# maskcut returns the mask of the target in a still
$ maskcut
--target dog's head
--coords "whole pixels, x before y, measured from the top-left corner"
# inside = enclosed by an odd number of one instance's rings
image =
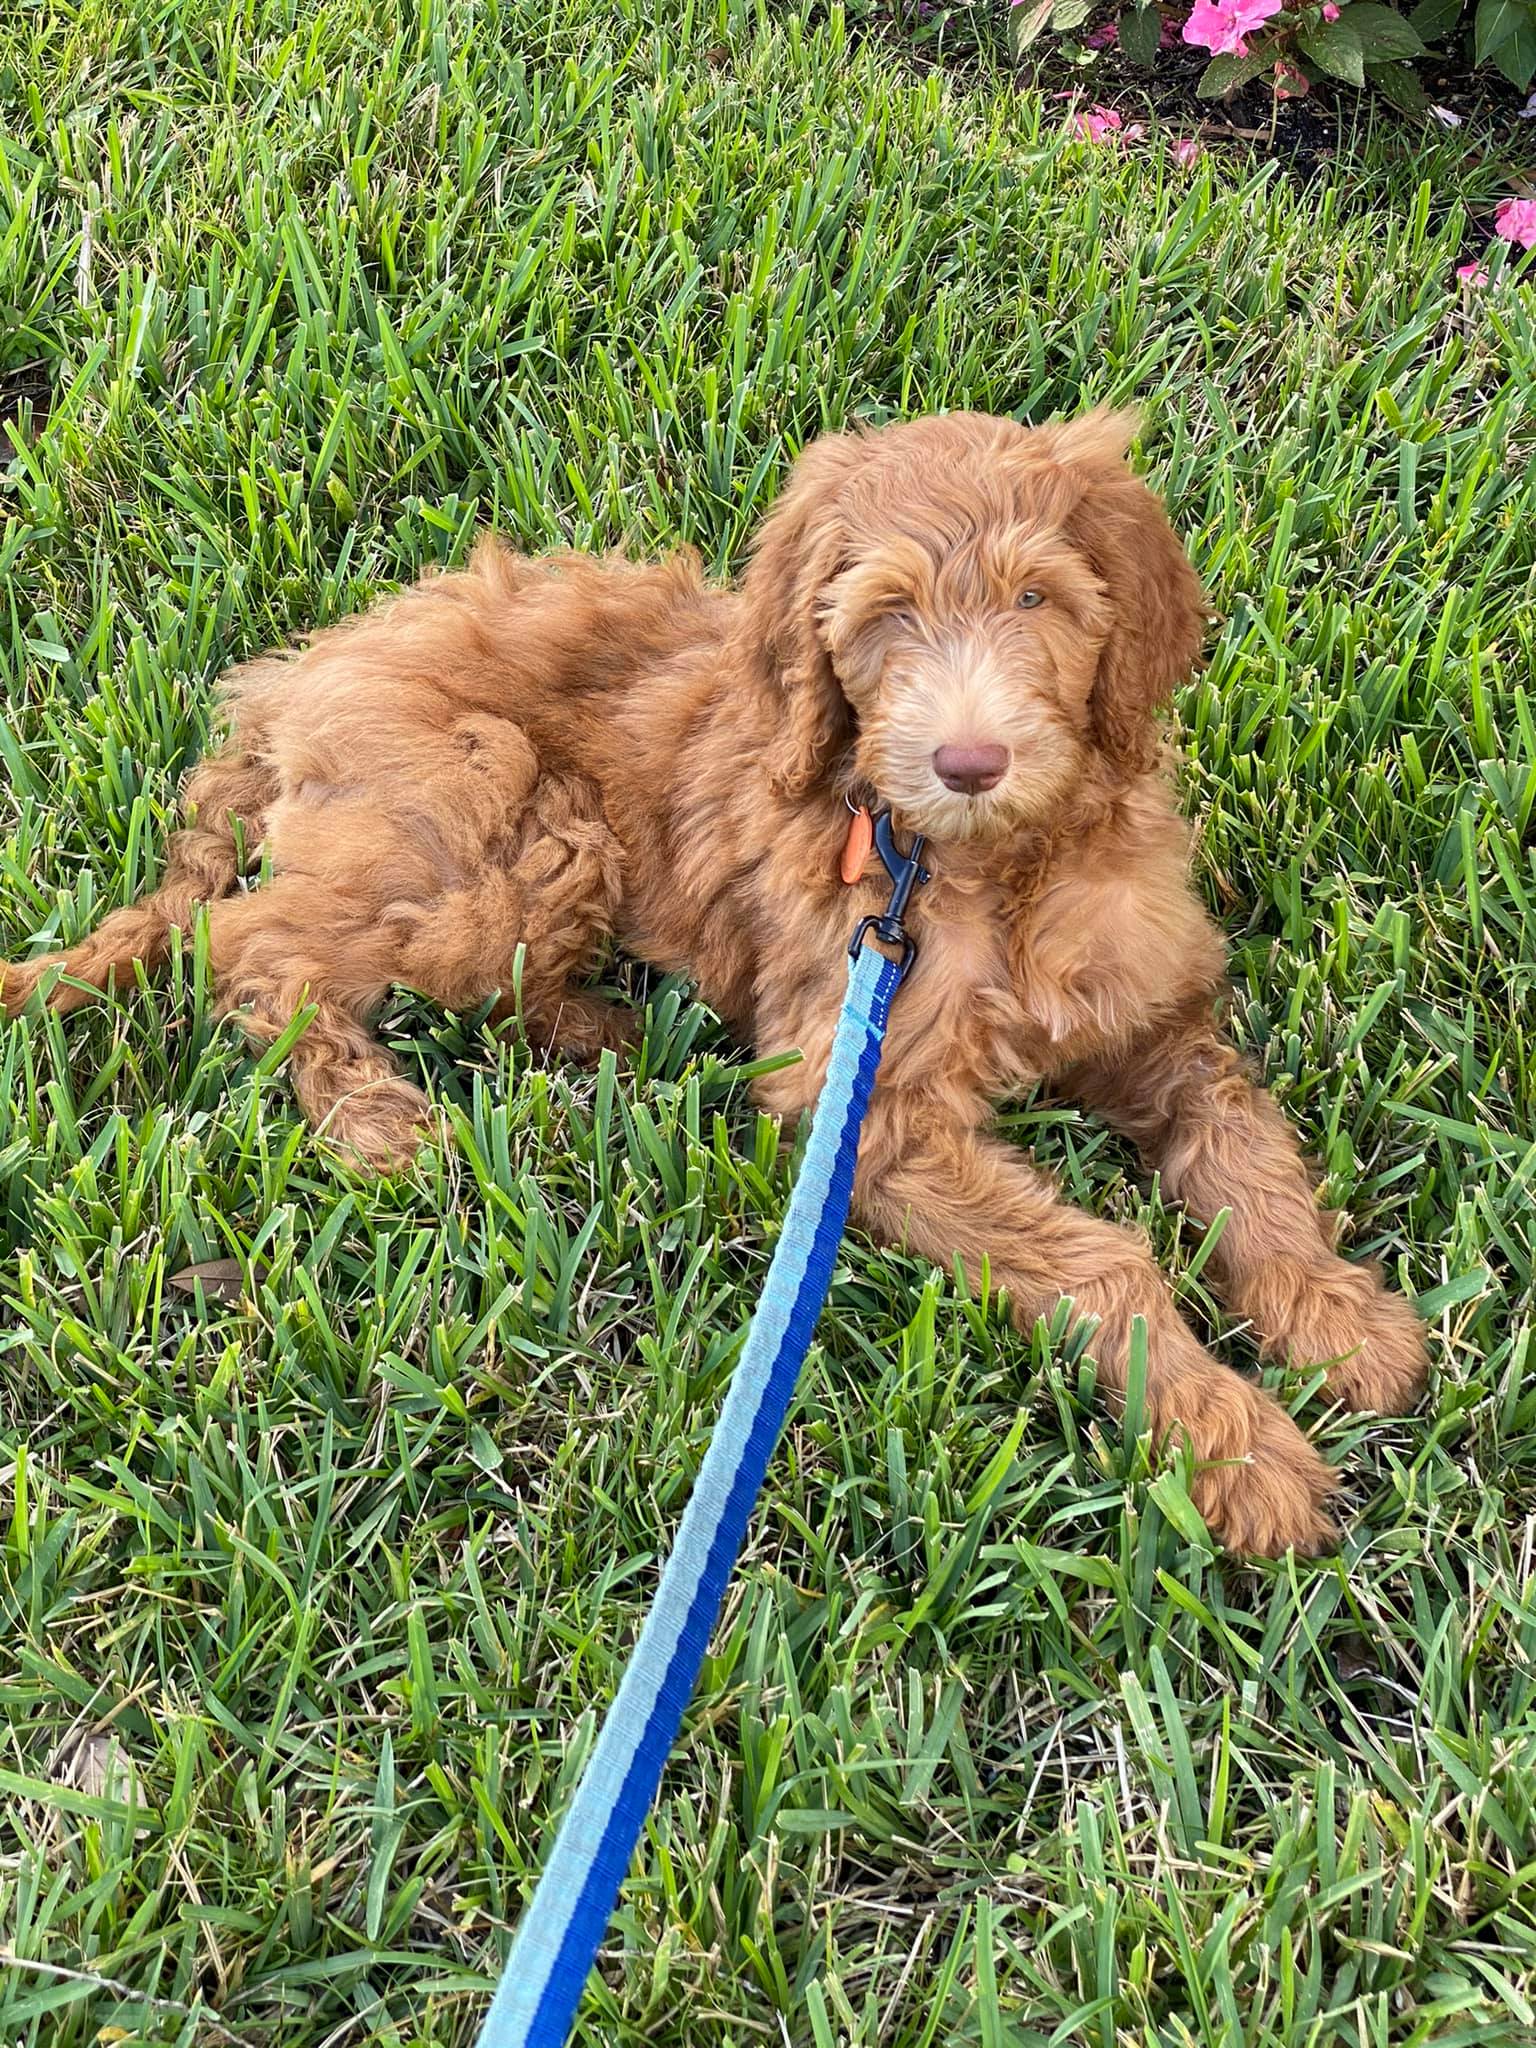
[[[1134,418],[1101,410],[1070,423],[1031,428],[984,415],[954,414],[816,442],[804,454],[766,522],[744,585],[744,631],[784,709],[783,751],[772,770],[784,794],[802,795],[821,781],[865,781],[912,827],[942,840],[1000,837],[1047,822],[1097,755],[1117,776],[1138,772],[1155,758],[1155,712],[1197,659],[1206,617],[1204,595],[1156,497],[1125,464]]]

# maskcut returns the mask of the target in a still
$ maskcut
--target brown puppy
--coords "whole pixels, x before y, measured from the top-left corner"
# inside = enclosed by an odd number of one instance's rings
[[[1187,880],[1187,837],[1159,768],[1155,712],[1197,658],[1203,594],[1155,498],[1126,467],[1127,418],[1102,414],[1042,429],[960,414],[815,443],[771,513],[739,594],[707,589],[690,554],[656,567],[579,557],[532,562],[487,539],[464,573],[433,578],[291,655],[263,658],[230,680],[231,742],[193,775],[161,888],[66,953],[5,969],[0,999],[14,1013],[46,976],[53,1006],[71,1009],[137,960],[153,965],[204,903],[220,999],[255,1040],[271,1040],[306,1001],[318,1010],[290,1057],[299,1102],[331,1141],[379,1168],[407,1160],[427,1129],[427,1104],[369,1032],[368,1019],[393,981],[459,1006],[512,988],[518,946],[526,1029],[579,1057],[625,1041],[633,1020],[581,986],[606,941],[694,980],[704,998],[762,1051],[801,1047],[805,1061],[760,1083],[761,1099],[789,1120],[815,1102],[844,986],[847,933],[886,896],[877,861],[853,888],[838,879],[850,787],[876,791],[903,830],[928,834],[933,879],[909,913],[922,958],[897,1003],[860,1157],[856,1213],[866,1229],[977,1275],[985,1258],[1025,1327],[1069,1296],[1098,1325],[1093,1348],[1110,1399],[1123,1391],[1132,1318],[1149,1325],[1148,1411],[1157,1432],[1184,1431],[1202,1465],[1195,1498],[1230,1547],[1265,1553],[1326,1543],[1332,1473],[1273,1397],[1210,1356],[1185,1325],[1141,1238],[1067,1208],[1024,1156],[985,1132],[991,1105],[1044,1077],[1131,1135],[1170,1193],[1203,1218],[1231,1208],[1210,1271],[1273,1356],[1328,1364],[1329,1389],[1348,1406],[1400,1411],[1424,1383],[1424,1338],[1410,1306],[1337,1255],[1291,1131],[1216,1028],[1223,944]],[[271,885],[238,894],[239,850],[267,843]]]

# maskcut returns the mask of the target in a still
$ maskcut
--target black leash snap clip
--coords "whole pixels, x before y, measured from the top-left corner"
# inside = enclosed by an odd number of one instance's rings
[[[931,879],[929,871],[920,863],[925,841],[922,835],[915,836],[906,854],[897,847],[887,807],[872,815],[874,846],[892,882],[892,895],[883,914],[864,916],[855,929],[849,945],[849,955],[856,957],[870,931],[884,944],[901,947],[900,969],[903,979],[917,958],[917,946],[902,921],[914,887]]]

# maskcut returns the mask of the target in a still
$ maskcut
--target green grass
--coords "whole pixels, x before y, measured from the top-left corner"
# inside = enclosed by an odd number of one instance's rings
[[[1469,305],[1447,287],[1469,204],[1486,205],[1494,174],[1388,133],[1306,189],[1234,158],[1181,174],[1152,146],[1123,156],[1062,142],[1059,111],[985,79],[959,90],[786,5],[471,0],[40,0],[0,24],[0,412],[6,421],[0,944],[67,938],[150,879],[221,666],[460,551],[487,519],[528,545],[693,542],[724,568],[793,452],[822,426],[960,403],[1039,415],[1103,397],[1147,402],[1146,457],[1225,614],[1212,666],[1180,706],[1205,887],[1233,936],[1236,1030],[1321,1156],[1361,1251],[1416,1293],[1433,1330],[1434,1389],[1422,1415],[1378,1426],[1290,1391],[1349,1474],[1347,1541],[1336,1559],[1237,1569],[1198,1540],[1178,1475],[1106,1423],[1060,1330],[1021,1337],[949,1277],[852,1239],[746,1559],[580,2026],[585,2046],[1399,2048],[1536,2039],[1536,1393],[1532,1390],[1536,721],[1532,695],[1536,306],[1508,280]],[[402,995],[386,1028],[455,1117],[458,1150],[393,1186],[350,1181],[298,1127],[280,1070],[211,1020],[202,953],[190,941],[170,985],[72,1020],[0,1028],[0,2035],[9,2043],[464,2044],[683,1504],[789,1185],[734,1049],[680,989],[655,984],[639,1067],[584,1078]],[[1197,1238],[1091,1121],[1037,1102],[1010,1119],[1084,1205],[1148,1224],[1194,1318],[1251,1364],[1202,1291]],[[190,1293],[171,1276],[233,1259],[240,1279]]]

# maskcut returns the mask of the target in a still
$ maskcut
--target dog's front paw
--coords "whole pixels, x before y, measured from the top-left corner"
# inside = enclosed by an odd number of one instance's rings
[[[1279,1342],[1267,1348],[1287,1354],[1294,1367],[1326,1364],[1328,1394],[1351,1409],[1386,1414],[1401,1414],[1416,1405],[1427,1379],[1427,1345],[1424,1327],[1411,1304],[1402,1296],[1385,1288],[1373,1270],[1336,1259],[1320,1272],[1308,1274],[1294,1290]]]
[[[321,1124],[318,1135],[352,1164],[371,1174],[386,1175],[405,1170],[434,1135],[430,1103],[422,1091],[402,1078],[371,1082],[338,1101]]]
[[[1403,1296],[1375,1286],[1358,1320],[1354,1343],[1344,1355],[1334,1354],[1327,1373],[1328,1390],[1352,1409],[1388,1414],[1402,1414],[1416,1405],[1426,1387],[1428,1363],[1425,1328],[1412,1305]]]
[[[1309,1555],[1333,1548],[1339,1533],[1326,1508],[1339,1478],[1285,1411],[1261,1390],[1238,1383],[1251,1398],[1247,1451],[1197,1471],[1190,1494],[1213,1536],[1229,1551],[1241,1555],[1277,1557],[1290,1550]]]

